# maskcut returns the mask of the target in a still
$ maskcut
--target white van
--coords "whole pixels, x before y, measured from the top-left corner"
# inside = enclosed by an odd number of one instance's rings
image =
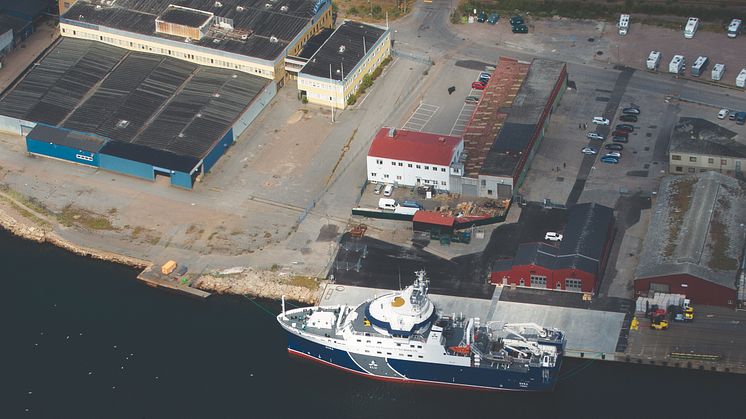
[[[618,25],[619,33],[620,36],[623,36],[627,35],[629,26],[630,15],[628,14],[622,14],[619,21]]]
[[[387,198],[380,198],[379,200],[378,207],[381,209],[395,210],[397,206],[397,202],[393,199]]]
[[[695,17],[690,17],[688,20],[684,30],[684,38],[689,39],[693,38],[695,33],[696,33],[698,26],[699,19]]]
[[[383,195],[388,197],[389,195],[390,197],[393,191],[393,185],[391,184],[387,184],[384,189],[383,191]]]

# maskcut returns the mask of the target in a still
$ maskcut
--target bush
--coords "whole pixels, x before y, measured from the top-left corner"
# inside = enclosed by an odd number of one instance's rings
[[[351,94],[347,101],[347,105],[350,106],[354,105],[355,104],[357,99],[357,95],[355,94]]]
[[[307,96],[303,96],[301,101],[302,101],[303,104],[307,104],[308,103],[308,99]]]
[[[354,6],[353,6],[348,9],[348,13],[352,15],[357,15],[359,14],[358,9]]]

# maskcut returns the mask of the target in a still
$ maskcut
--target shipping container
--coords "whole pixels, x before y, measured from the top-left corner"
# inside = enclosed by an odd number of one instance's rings
[[[711,77],[713,81],[719,81],[722,79],[725,69],[725,65],[720,63],[717,63],[713,68],[711,73]]]
[[[168,275],[172,273],[176,268],[177,264],[174,260],[170,260],[163,265],[162,265],[161,269],[161,273],[164,275]]]

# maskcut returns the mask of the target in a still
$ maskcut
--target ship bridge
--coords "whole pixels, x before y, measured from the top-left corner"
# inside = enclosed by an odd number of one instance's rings
[[[434,306],[427,295],[429,284],[424,271],[418,271],[415,283],[402,291],[382,296],[371,301],[366,308],[366,316],[373,325],[384,330],[393,336],[407,337],[421,329],[425,328],[434,318],[436,314]]]

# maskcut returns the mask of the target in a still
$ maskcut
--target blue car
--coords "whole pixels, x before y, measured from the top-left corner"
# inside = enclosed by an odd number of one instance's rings
[[[425,208],[419,203],[420,202],[410,200],[406,200],[401,203],[402,208],[403,207],[407,207],[421,209]]]
[[[619,163],[619,159],[615,157],[611,156],[604,156],[600,158],[601,162],[611,164],[617,164]]]

